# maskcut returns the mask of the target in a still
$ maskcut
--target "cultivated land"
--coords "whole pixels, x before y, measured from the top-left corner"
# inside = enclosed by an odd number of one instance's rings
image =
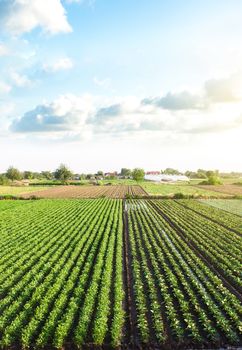
[[[185,195],[201,196],[210,197],[222,197],[226,196],[226,194],[220,193],[213,191],[208,187],[210,186],[203,186],[203,188],[199,188],[189,184],[174,184],[156,183],[150,182],[146,181],[148,182],[142,182],[141,185],[145,190],[147,192],[151,195],[164,196],[171,196],[178,193],[181,193]]]
[[[195,186],[200,189],[208,190],[216,192],[221,193],[232,195],[237,195],[242,196],[242,186],[240,185],[225,184],[223,185],[216,185],[218,186],[211,185],[207,185],[203,186],[201,185]]]
[[[203,200],[203,202],[211,206],[222,209],[233,214],[235,214],[241,216],[242,216],[242,199],[238,199],[238,200],[235,199],[231,200],[213,199],[211,200]]]
[[[44,190],[48,189],[48,186],[38,186],[36,189],[36,186],[0,186],[0,196],[3,195],[12,195],[16,196],[21,195],[26,193],[30,193],[35,192],[39,190]]]
[[[25,186],[0,186],[0,195],[11,195],[27,197],[34,196],[42,198],[98,198],[102,196],[112,198],[123,198],[127,195],[136,196],[162,196],[173,197],[174,195],[181,194],[185,196],[189,196],[205,198],[228,198],[240,193],[242,193],[242,187],[240,186],[229,185],[219,186],[200,186],[184,183],[155,183],[147,181],[142,181],[138,183],[133,180],[120,179],[122,180],[107,180],[99,181],[99,185],[94,185],[91,183],[86,181],[84,185],[76,183],[75,185],[61,185],[58,182],[50,181],[45,182],[53,185],[45,185]],[[231,192],[231,188],[237,188]]]
[[[226,212],[215,207],[212,207],[204,203],[207,201],[201,200],[199,202],[187,200],[180,200],[178,201],[173,201],[176,203],[182,204],[182,205],[191,210],[210,220],[225,226],[227,229],[231,230],[238,230],[241,235],[242,233],[242,218],[238,217],[237,216],[232,214],[233,213]],[[234,201],[237,202],[237,200],[230,199],[226,201],[230,201],[231,205]]]
[[[0,345],[6,349],[34,346],[47,349],[58,348],[74,349],[85,344],[97,348],[104,344],[116,347],[120,345],[126,349],[142,346],[158,349],[213,348],[229,344],[236,346],[242,345],[241,333],[242,301],[241,291],[242,283],[241,272],[242,218],[194,200],[160,200],[130,199],[126,200],[101,198],[92,199],[0,201]]]
[[[143,196],[147,194],[141,186],[135,185],[119,185],[113,186],[115,185],[105,186],[75,186],[69,185],[67,186],[59,186],[47,189],[41,191],[31,192],[31,194],[27,193],[27,194],[22,193],[23,197],[29,197],[29,195],[35,195],[40,198],[98,198],[102,197],[117,198],[125,198],[126,195],[137,196]]]

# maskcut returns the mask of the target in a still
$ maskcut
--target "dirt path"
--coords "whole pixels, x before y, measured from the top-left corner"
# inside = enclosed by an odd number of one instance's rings
[[[125,326],[124,329],[124,343],[129,345],[128,349],[138,349],[138,337],[136,325],[137,321],[135,305],[135,300],[133,286],[132,265],[130,249],[129,244],[128,221],[128,217],[126,209],[126,202],[127,201],[123,200],[123,260],[124,264],[123,269],[123,277],[125,294],[124,307],[127,313]]]

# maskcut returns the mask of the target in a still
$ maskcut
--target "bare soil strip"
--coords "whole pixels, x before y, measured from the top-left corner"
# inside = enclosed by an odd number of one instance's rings
[[[190,241],[188,242],[185,238],[185,236],[183,230],[175,223],[164,213],[157,207],[155,203],[150,202],[150,203],[153,207],[169,224],[180,236],[187,244],[190,248],[192,248],[197,255],[222,281],[223,283],[230,291],[232,293],[241,301],[242,301],[242,296],[240,292],[234,287],[226,277],[221,269],[215,268],[210,259],[203,254],[199,249],[194,242]]]
[[[223,185],[199,185],[193,186],[199,188],[206,190],[210,190],[216,192],[232,195],[242,195],[242,186],[234,185],[230,184],[227,184]]]
[[[123,269],[123,279],[124,283],[125,297],[124,306],[127,314],[125,327],[124,332],[124,344],[131,343],[128,345],[128,349],[136,349],[139,347],[138,342],[138,336],[136,326],[137,323],[136,318],[135,300],[133,286],[132,266],[130,248],[129,246],[128,219],[127,213],[125,207],[125,199],[123,202],[123,260],[124,264]]]

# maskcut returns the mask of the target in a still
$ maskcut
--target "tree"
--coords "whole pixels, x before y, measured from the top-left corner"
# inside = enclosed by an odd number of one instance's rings
[[[143,169],[139,168],[135,168],[132,172],[132,176],[135,181],[140,181],[144,180],[145,172]]]
[[[189,178],[196,178],[197,177],[197,173],[196,172],[187,170],[185,173],[185,177],[186,176]]]
[[[100,177],[103,177],[104,175],[103,171],[101,171],[99,170],[96,175]]]
[[[197,178],[199,178],[204,179],[202,178],[206,179],[207,178],[206,174],[206,170],[200,169],[198,169],[197,172]]]
[[[132,175],[132,171],[130,169],[126,168],[122,168],[121,171],[121,176],[124,177],[130,177]]]
[[[220,178],[218,177],[220,176],[214,175],[210,175],[208,178],[207,184],[208,183],[210,185],[222,185],[222,182]]]
[[[29,171],[24,171],[23,176],[24,179],[33,179],[34,177],[34,176],[33,172]]]
[[[9,179],[3,174],[0,174],[0,185],[7,185],[9,183]]]
[[[10,166],[7,171],[6,173],[6,177],[11,180],[13,181],[16,180],[21,180],[22,176],[20,171],[12,166]]]
[[[180,172],[178,170],[171,168],[167,168],[163,171],[160,172],[167,175],[180,175]]]
[[[218,170],[212,171],[214,170],[208,170],[207,172],[206,170],[206,175],[208,178],[212,176],[219,176],[219,171]]]
[[[80,181],[81,180],[85,180],[87,178],[86,174],[79,174]]]
[[[48,180],[50,180],[54,177],[53,176],[52,172],[48,171],[42,171],[41,173],[42,177],[43,177]]]
[[[210,185],[221,185],[222,183],[221,179],[220,179],[218,171],[207,171],[206,176],[207,174],[208,179],[207,183]]]
[[[221,185],[222,183],[222,182],[219,176],[219,172],[217,170],[213,171],[209,170],[210,171],[206,171],[206,174],[207,180],[204,181],[199,184],[210,185]]]
[[[201,169],[198,169],[196,173],[196,171],[189,171],[189,170],[185,172],[185,175],[190,178],[193,179],[202,179],[200,178],[204,179],[202,178],[206,179],[207,178],[206,173],[206,171]]]
[[[54,175],[55,179],[60,180],[64,182],[65,182],[73,176],[72,172],[63,164],[61,164],[56,170],[54,173]]]

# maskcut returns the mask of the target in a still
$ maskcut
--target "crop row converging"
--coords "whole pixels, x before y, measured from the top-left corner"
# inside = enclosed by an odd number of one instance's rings
[[[205,205],[195,201],[177,200],[123,200],[101,199],[20,201],[0,202],[0,345],[4,347],[20,344],[26,348],[32,345],[61,348],[69,342],[78,346],[89,343],[118,345],[124,343],[129,343],[176,344],[241,344],[241,261],[240,254],[242,242],[239,218],[230,214],[219,215],[220,211],[216,208],[210,213]]]

